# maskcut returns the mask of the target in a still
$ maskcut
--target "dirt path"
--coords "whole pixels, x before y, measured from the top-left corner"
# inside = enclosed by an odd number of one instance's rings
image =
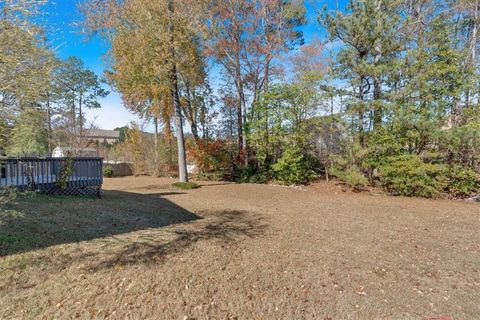
[[[53,205],[39,202],[25,204],[22,210],[34,209],[51,214],[48,223],[61,221],[66,232],[35,250],[13,253],[0,258],[0,318],[46,318],[177,319],[427,319],[440,316],[449,316],[455,319],[478,319],[480,312],[480,205],[460,202],[398,198],[344,193],[330,185],[321,185],[302,190],[262,185],[206,183],[198,190],[178,191],[170,189],[171,179],[143,178],[106,179],[104,199],[97,201],[65,201]]]

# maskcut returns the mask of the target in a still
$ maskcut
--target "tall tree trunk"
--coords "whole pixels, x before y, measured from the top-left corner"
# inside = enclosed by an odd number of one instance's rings
[[[195,141],[199,140],[198,130],[197,117],[197,112],[194,105],[192,101],[194,101],[195,97],[195,89],[193,89],[193,94],[188,81],[185,81],[185,86],[187,97],[188,110],[186,110],[186,114],[188,114],[188,119],[190,123],[191,131]]]
[[[202,98],[201,108],[200,113],[200,124],[202,128],[202,136],[203,140],[206,140],[208,136],[208,132],[206,121],[207,112],[206,110],[205,93]]]
[[[70,109],[71,107],[70,114],[72,123],[71,123],[73,131],[73,144],[76,144],[77,137],[76,118],[76,108],[75,101],[76,93],[73,89],[72,94],[72,99]]]
[[[264,75],[264,86],[263,88],[264,92],[268,92],[269,88],[270,70],[271,56],[269,55],[267,55],[265,66]]]
[[[265,138],[265,142],[267,147],[266,149],[267,151],[266,158],[267,160],[269,156],[268,152],[269,138],[270,138],[269,131],[269,114],[268,105],[267,103],[265,110],[265,133],[266,131]],[[271,59],[269,54],[265,65],[265,71],[264,78],[265,76],[264,85],[264,92],[268,93],[269,87],[270,67],[270,63]]]
[[[361,108],[358,112],[358,120],[359,142],[362,147],[364,146],[364,112],[363,108],[364,98],[364,93],[363,83],[365,79],[365,77],[364,76],[360,76],[359,95],[359,100],[361,103]]]
[[[188,177],[186,159],[185,145],[182,114],[178,89],[178,81],[176,60],[175,53],[175,37],[174,32],[175,32],[173,20],[174,18],[174,0],[169,0],[168,3],[169,18],[170,48],[171,70],[170,71],[171,91],[176,118],[175,121],[177,138],[178,154],[178,159],[179,181],[182,182],[188,182]]]
[[[156,176],[159,176],[158,164],[159,156],[158,137],[159,139],[158,126],[158,117],[155,116],[153,119],[154,123],[154,135],[155,161],[155,167],[154,171]]]
[[[80,95],[79,100],[79,133],[80,143],[82,142],[83,134],[83,120],[82,103],[83,103],[82,99],[82,95]]]
[[[373,124],[374,130],[380,129],[382,127],[383,109],[381,105],[380,96],[381,98],[381,85],[380,80],[376,77],[375,76],[373,87],[374,85],[374,91],[373,95],[374,103],[373,120]]]
[[[74,140],[73,142],[75,145],[77,138],[77,130],[76,125],[77,127],[76,120],[76,112],[75,103],[74,101],[71,107],[71,111],[70,109],[72,124],[73,132],[73,136]]]
[[[243,94],[242,93],[243,100],[242,98],[242,103],[243,109],[242,107],[243,121],[243,133],[242,137],[243,143],[242,142],[243,147],[244,161],[244,165],[248,165],[249,161],[248,147],[247,134],[245,127],[247,123],[247,119],[246,115],[247,113],[246,108],[246,104],[245,99]]]
[[[375,130],[381,128],[382,124],[383,111],[380,100],[381,96],[381,87],[380,76],[377,74],[375,74],[373,81],[374,92],[373,93],[374,104],[373,119],[373,126]],[[378,65],[381,60],[382,54],[381,42],[377,41],[375,45],[374,52],[375,50],[374,63],[375,67],[378,68]],[[382,8],[381,1],[377,1],[376,6],[376,10],[380,11]],[[378,29],[381,29],[382,27],[380,24],[380,18],[377,22]]]
[[[245,117],[245,109],[244,105],[245,105],[244,91],[242,79],[241,75],[240,54],[238,51],[236,57],[235,73],[236,77],[237,97],[238,99],[236,112],[237,116],[237,130],[238,138],[239,154],[242,154],[244,158],[246,163],[248,163],[247,154],[247,145],[246,136],[244,131]]]
[[[173,150],[173,145],[172,128],[171,119],[168,119],[167,123],[165,125],[166,130],[165,135],[166,136],[168,140],[169,150],[169,163],[172,167],[175,162]]]
[[[475,0],[474,6],[473,19],[473,23],[470,42],[470,46],[471,54],[470,58],[471,60],[470,65],[476,76],[476,71],[477,47],[476,47],[478,39],[478,25],[479,13],[480,7],[479,9],[480,2],[479,0]],[[471,96],[471,88],[467,86],[467,90],[465,94],[465,108],[469,108]],[[476,79],[475,75],[473,79]]]
[[[48,151],[49,157],[52,156],[52,117],[51,112],[50,97],[50,93],[47,93],[47,115],[48,143]]]
[[[471,39],[471,55],[472,63],[475,63],[477,54],[476,49],[477,40],[478,36],[478,27],[479,9],[480,2],[479,0],[475,0],[473,18],[473,23]]]

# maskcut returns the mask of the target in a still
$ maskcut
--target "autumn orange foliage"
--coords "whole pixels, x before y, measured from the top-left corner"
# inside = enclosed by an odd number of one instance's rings
[[[188,156],[189,162],[193,163],[197,166],[198,174],[202,178],[217,180],[225,178],[229,171],[231,161],[229,159],[226,143],[222,140],[210,140],[198,139],[200,140],[188,142]]]

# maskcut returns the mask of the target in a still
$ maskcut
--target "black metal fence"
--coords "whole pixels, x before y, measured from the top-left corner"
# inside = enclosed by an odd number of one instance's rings
[[[100,196],[103,182],[103,158],[0,158],[0,187],[13,187],[21,191],[37,191],[43,193],[55,195],[81,195]]]

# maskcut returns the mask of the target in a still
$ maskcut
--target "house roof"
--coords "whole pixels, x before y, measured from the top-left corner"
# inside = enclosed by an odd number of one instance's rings
[[[120,131],[110,130],[96,129],[93,129],[86,131],[85,136],[88,137],[104,138],[115,139],[119,139],[120,137]]]
[[[53,150],[52,155],[52,157],[61,157],[70,156],[93,157],[98,157],[99,155],[98,151],[96,149],[92,148],[84,148],[62,147],[57,147]]]

